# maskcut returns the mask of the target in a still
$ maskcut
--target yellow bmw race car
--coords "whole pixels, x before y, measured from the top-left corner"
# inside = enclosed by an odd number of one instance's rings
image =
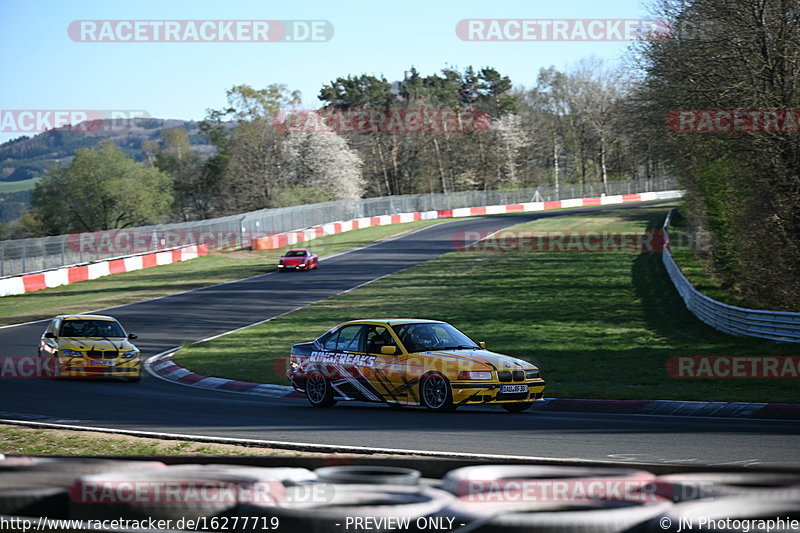
[[[131,382],[138,382],[141,378],[141,365],[140,352],[131,341],[138,337],[133,333],[127,334],[117,320],[111,317],[99,315],[61,315],[54,318],[48,325],[40,340],[39,351],[40,358],[44,358],[41,366],[54,377],[122,377]]]
[[[436,411],[448,411],[463,405],[499,404],[510,412],[524,411],[535,401],[542,401],[545,384],[537,367],[525,361],[485,350],[485,343],[477,343],[451,325],[440,321],[408,319],[352,320],[335,327],[314,341],[294,345],[291,350],[290,365],[287,375],[295,389],[305,393],[310,403],[318,407],[330,407],[340,400],[357,400],[386,403],[394,406],[420,405]]]

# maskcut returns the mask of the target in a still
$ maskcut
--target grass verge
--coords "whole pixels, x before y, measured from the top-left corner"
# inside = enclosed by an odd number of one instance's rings
[[[145,269],[20,295],[0,298],[0,325],[10,324],[42,319],[65,313],[79,313],[139,301],[225,282],[241,279],[275,270],[278,258],[289,247],[277,250],[217,253],[184,262]],[[443,220],[430,220],[394,225],[378,226],[317,238],[306,245],[320,257],[359,247],[429,225],[443,222]]]
[[[0,425],[0,453],[7,455],[49,455],[68,456],[250,456],[273,457],[352,457],[351,454],[309,452],[259,447],[180,440],[148,438],[96,431],[85,431],[37,428],[13,425]]]
[[[671,241],[670,250],[673,258],[685,276],[699,292],[709,297],[730,305],[745,306],[740,297],[726,289],[721,279],[715,276],[710,260],[705,260],[697,256],[692,248],[692,239],[688,233],[685,219],[678,210],[672,218],[670,231]]]
[[[40,178],[32,178],[26,180],[6,182],[0,182],[0,194],[21,192],[34,189]]]
[[[287,383],[275,361],[286,354],[293,343],[311,340],[331,327],[347,320],[378,316],[426,318],[449,321],[478,340],[484,340],[492,350],[526,359],[539,365],[548,384],[547,397],[799,402],[800,393],[795,380],[717,379],[670,379],[664,367],[670,356],[728,356],[797,355],[797,348],[761,340],[732,337],[706,326],[687,311],[668,278],[659,253],[531,253],[453,252],[347,293],[325,300],[258,326],[179,350],[173,360],[201,374],[268,383]],[[537,220],[514,229],[597,231],[660,229],[669,206],[644,206],[612,212],[607,211]]]

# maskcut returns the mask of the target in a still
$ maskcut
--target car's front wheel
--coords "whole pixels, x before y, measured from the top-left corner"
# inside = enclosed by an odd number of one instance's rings
[[[501,404],[504,409],[509,412],[515,413],[522,412],[528,409],[532,406],[532,402],[518,402],[520,403],[515,403]]]
[[[448,379],[440,374],[430,374],[423,379],[420,388],[420,396],[422,404],[427,408],[434,411],[444,412],[454,410],[451,387]]]
[[[334,398],[333,389],[329,380],[319,372],[313,372],[307,377],[305,389],[308,400],[312,406],[319,407],[329,407],[337,404]]]

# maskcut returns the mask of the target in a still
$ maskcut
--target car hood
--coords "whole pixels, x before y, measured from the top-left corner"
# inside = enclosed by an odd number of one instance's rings
[[[91,337],[87,338],[83,337],[61,337],[58,341],[58,346],[59,350],[69,349],[79,351],[95,350],[108,351],[118,351],[125,352],[137,349],[129,340],[122,338],[115,338]]]
[[[305,257],[289,257],[287,258],[281,258],[280,262],[283,264],[296,265],[302,263],[303,263],[309,258]]]
[[[488,365],[498,370],[531,369],[539,368],[532,364],[520,359],[482,349],[465,349],[461,350],[439,350],[420,352],[421,355],[434,356],[438,356],[443,358],[464,359],[471,361]]]

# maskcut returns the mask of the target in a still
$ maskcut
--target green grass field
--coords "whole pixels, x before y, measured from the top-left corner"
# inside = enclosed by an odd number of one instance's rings
[[[255,252],[249,251],[218,253],[184,262],[135,271],[16,296],[0,297],[0,325],[10,324],[47,318],[64,313],[80,313],[175,293],[261,274],[274,270],[278,258],[285,249]],[[404,224],[372,227],[319,238],[309,242],[305,245],[321,257],[354,248],[443,221],[439,220],[411,222]]]
[[[703,324],[687,311],[668,279],[658,253],[531,253],[453,252],[350,292],[328,299],[269,322],[180,350],[173,360],[201,374],[268,383],[287,383],[281,372],[275,372],[275,359],[288,355],[291,344],[312,339],[336,324],[353,319],[381,316],[428,318],[448,321],[478,340],[486,341],[490,349],[538,363],[548,384],[547,397],[798,402],[800,390],[794,380],[702,380],[669,378],[664,367],[670,356],[725,355],[796,355],[799,347],[724,335]],[[659,229],[668,207],[656,206],[543,219],[514,228],[529,230],[632,230]]]
[[[25,180],[9,182],[0,182],[0,194],[13,193],[25,191],[30,190],[35,188],[36,184],[40,178],[34,178]]]

